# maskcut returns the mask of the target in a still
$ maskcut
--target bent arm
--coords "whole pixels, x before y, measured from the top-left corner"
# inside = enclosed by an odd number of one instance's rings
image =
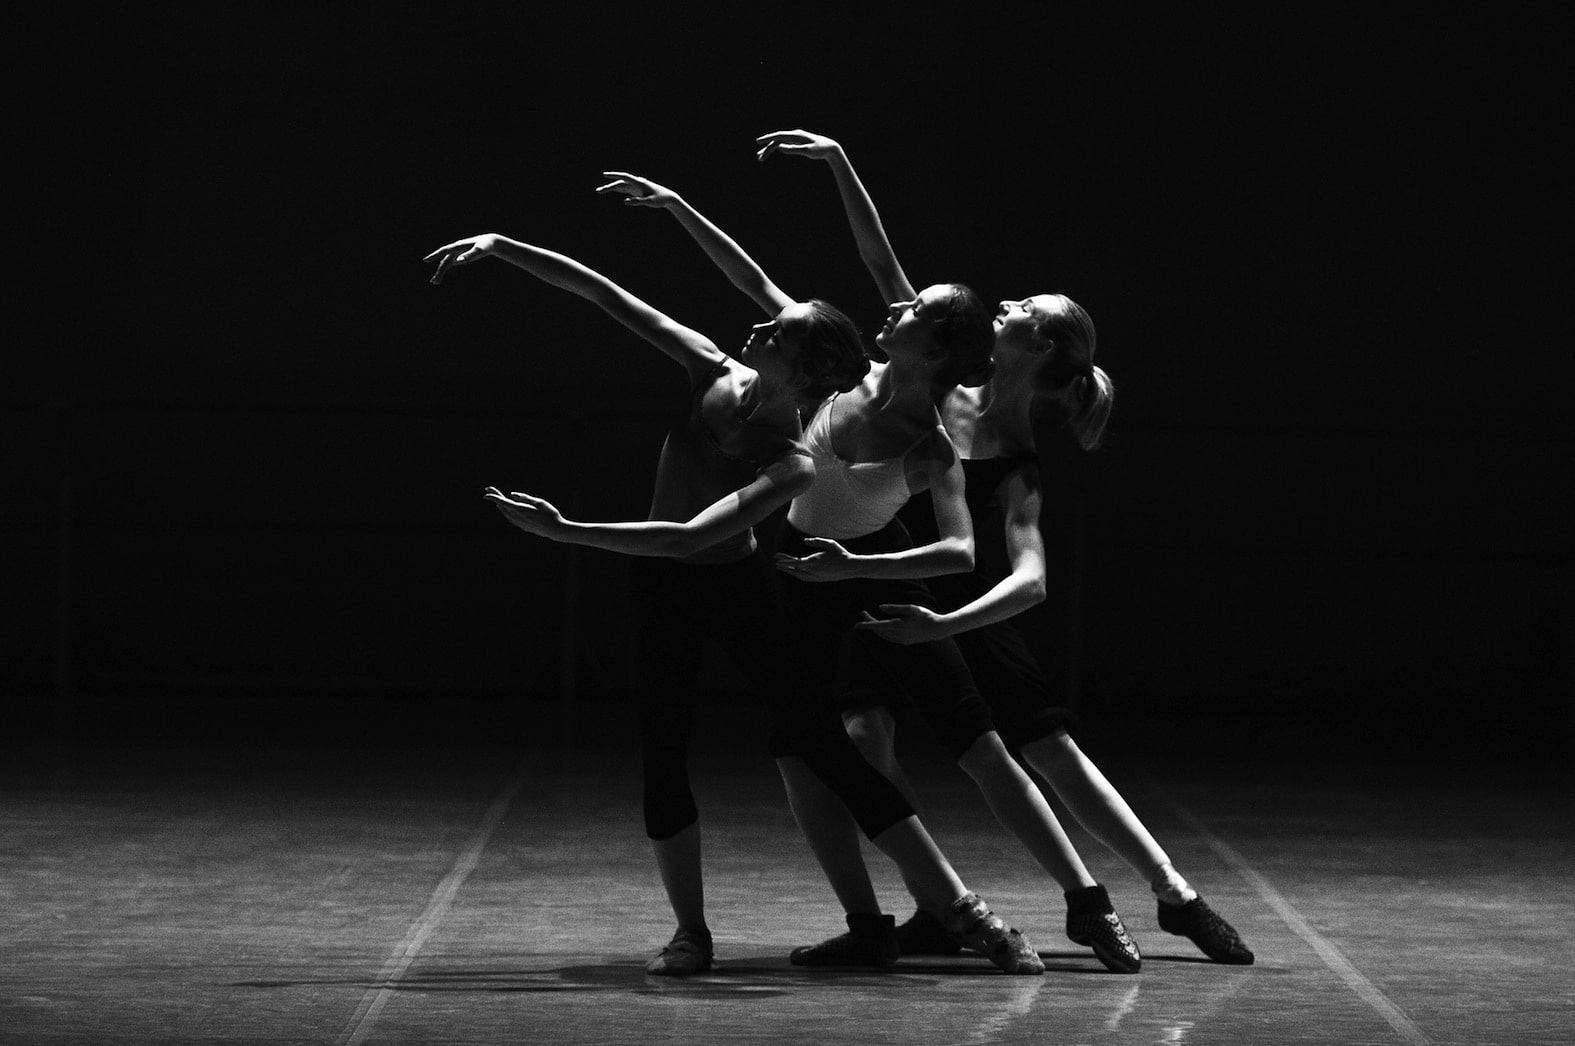
[[[942,432],[938,430],[928,450],[922,452],[936,517],[938,539],[927,544],[895,552],[853,556],[853,576],[889,579],[925,578],[939,575],[971,572],[974,568],[975,543],[972,524],[964,496],[964,479],[961,461]]]
[[[1046,558],[1039,522],[1042,500],[1037,467],[1030,465],[1013,473],[1003,484],[1002,494],[1005,507],[1005,541],[1011,568],[1009,574],[971,602],[941,615],[939,620],[948,636],[1009,619],[1044,601],[1046,594]]]
[[[524,529],[559,542],[581,545],[629,555],[677,558],[687,557],[741,533],[765,520],[771,513],[808,488],[813,480],[813,466],[808,457],[794,452],[764,468],[751,483],[724,496],[687,521],[584,522],[562,519],[524,523],[509,499],[488,495],[512,522]]]
[[[439,261],[431,282],[439,283],[448,269],[492,255],[525,271],[547,283],[585,298],[698,376],[711,370],[726,357],[708,338],[668,317],[597,271],[559,253],[494,234],[457,241],[433,252],[426,259]]]

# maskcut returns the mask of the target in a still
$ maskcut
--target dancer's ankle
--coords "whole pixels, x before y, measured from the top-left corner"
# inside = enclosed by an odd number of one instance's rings
[[[1160,866],[1151,882],[1151,889],[1161,903],[1177,907],[1187,904],[1198,896],[1197,891],[1190,887],[1185,878],[1168,862]]]

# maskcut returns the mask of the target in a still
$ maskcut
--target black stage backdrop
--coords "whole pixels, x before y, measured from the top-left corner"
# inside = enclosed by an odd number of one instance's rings
[[[23,24],[18,151],[15,329],[0,369],[4,614],[0,688],[18,728],[314,737],[350,733],[549,741],[605,721],[640,675],[625,657],[624,559],[521,536],[480,499],[483,485],[530,490],[585,518],[642,517],[664,418],[683,391],[679,370],[591,306],[497,262],[462,270],[434,289],[421,256],[452,238],[493,230],[574,255],[733,351],[758,317],[667,216],[594,195],[604,169],[632,170],[672,186],[741,241],[791,295],[830,298],[873,331],[885,308],[862,270],[824,165],[752,157],[756,134],[804,126],[843,141],[915,283],[959,279],[992,300],[1056,290],[1084,303],[1100,328],[1099,361],[1120,386],[1109,446],[1090,457],[1052,451],[1052,596],[1030,621],[1047,661],[1091,723],[1173,739],[1200,725],[1257,741],[1426,751],[1567,749],[1575,677],[1568,329],[1552,320],[1565,275],[1562,67],[1551,27],[1504,8],[1410,17],[1381,6],[963,5],[788,5],[261,6],[80,6]],[[737,682],[721,661],[707,669],[718,695]]]

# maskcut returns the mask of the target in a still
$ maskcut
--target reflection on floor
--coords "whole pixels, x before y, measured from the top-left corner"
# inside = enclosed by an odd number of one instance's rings
[[[707,755],[694,768],[707,844],[708,908],[720,959],[715,972],[686,982],[646,977],[642,965],[673,929],[641,829],[635,761],[625,753],[191,748],[74,751],[36,746],[7,753],[1,791],[0,1040],[9,1043],[860,1043],[1406,1043],[1515,1044],[1568,1042],[1575,1012],[1566,966],[1575,934],[1575,830],[1567,781],[1500,772],[1469,782],[1441,772],[1288,763],[1227,767],[1108,763],[1103,766],[1189,878],[1257,951],[1254,967],[1220,967],[1159,928],[1144,882],[1072,823],[1068,829],[1145,952],[1140,976],[1115,976],[1061,934],[1061,893],[998,825],[953,766],[925,762],[915,768],[932,830],[965,879],[1042,951],[1044,977],[1006,977],[979,958],[905,959],[890,971],[802,970],[785,961],[789,948],[841,931],[841,915],[792,824],[771,766],[762,760]],[[871,853],[883,900],[900,919],[910,909],[890,864]]]

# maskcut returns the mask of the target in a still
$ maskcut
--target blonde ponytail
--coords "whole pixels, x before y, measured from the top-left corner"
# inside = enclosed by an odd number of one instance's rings
[[[1055,375],[1059,388],[1072,387],[1071,401],[1075,404],[1067,421],[1081,447],[1086,450],[1096,449],[1103,442],[1114,400],[1115,386],[1107,373],[1092,363],[1097,340],[1092,318],[1082,307],[1063,294],[1053,294],[1061,306],[1039,325],[1040,336],[1054,344],[1051,374]]]
[[[1082,384],[1077,394],[1080,405],[1068,422],[1080,446],[1086,450],[1094,450],[1102,444],[1113,406],[1115,387],[1108,374],[1097,366],[1089,365],[1079,378]]]

